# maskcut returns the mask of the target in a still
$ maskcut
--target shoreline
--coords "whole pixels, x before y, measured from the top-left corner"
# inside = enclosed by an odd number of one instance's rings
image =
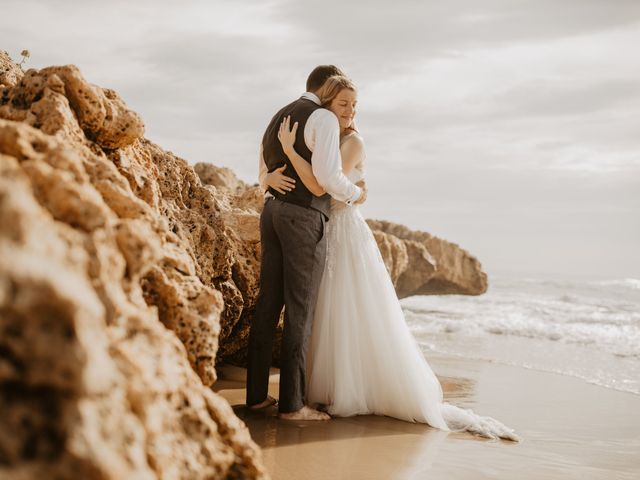
[[[249,427],[252,437],[261,446],[267,469],[275,480],[303,479],[454,479],[513,478],[524,479],[555,478],[598,479],[605,478],[628,479],[637,478],[640,471],[640,396],[595,385],[580,379],[555,373],[485,361],[478,361],[439,355],[427,358],[442,384],[446,401],[497,419],[514,429],[523,438],[521,443],[487,440],[465,433],[448,433],[423,425],[380,416],[362,416],[333,419],[327,422],[297,422],[277,420],[275,406],[260,412],[249,412],[244,404],[244,368],[221,366],[221,379],[212,387],[230,403],[236,413]],[[278,372],[273,368],[268,393],[278,398]]]
[[[449,359],[462,361],[477,362],[484,362],[500,366],[504,366],[529,370],[541,373],[556,375],[581,381],[587,384],[621,393],[629,394],[640,397],[640,392],[626,386],[622,387],[615,384],[605,383],[598,379],[582,375],[573,371],[555,370],[549,367],[541,365],[525,365],[515,361],[469,356],[463,356],[462,354],[431,348],[427,357],[439,359],[445,363]],[[550,341],[552,345],[557,346],[570,348],[576,346],[570,345],[559,345],[552,341]],[[539,342],[545,340],[535,339]],[[601,352],[594,352],[598,354]]]

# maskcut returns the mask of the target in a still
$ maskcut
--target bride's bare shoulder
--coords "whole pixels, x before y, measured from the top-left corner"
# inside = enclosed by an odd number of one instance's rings
[[[362,166],[365,158],[364,141],[361,135],[357,132],[353,132],[346,136],[341,143],[340,150],[343,161],[343,167],[345,171],[349,171],[354,167],[362,171]]]
[[[343,138],[341,142],[341,146],[349,145],[349,148],[353,148],[364,149],[364,139],[359,133],[354,131],[350,133]]]

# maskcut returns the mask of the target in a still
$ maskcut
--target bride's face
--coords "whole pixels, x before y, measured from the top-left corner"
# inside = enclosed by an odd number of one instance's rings
[[[356,114],[357,94],[356,92],[344,87],[332,101],[329,106],[329,108],[338,118],[341,130],[345,130],[346,128],[350,127]]]

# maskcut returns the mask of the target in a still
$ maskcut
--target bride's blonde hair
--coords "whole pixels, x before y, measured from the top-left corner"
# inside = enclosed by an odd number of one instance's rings
[[[354,92],[357,92],[355,85],[350,79],[345,76],[339,75],[335,75],[328,78],[322,86],[316,93],[322,106],[326,108],[343,89],[348,89]],[[353,121],[351,126],[348,130],[358,132]]]

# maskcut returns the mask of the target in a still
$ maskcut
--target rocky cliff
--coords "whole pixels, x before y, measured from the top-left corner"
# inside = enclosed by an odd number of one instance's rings
[[[208,388],[216,379],[216,362],[244,363],[247,335],[257,294],[260,252],[258,222],[263,199],[258,189],[237,179],[232,171],[207,164],[193,166],[145,139],[143,120],[128,108],[116,92],[88,83],[75,66],[65,66],[23,71],[0,50],[0,412],[0,478],[169,478],[266,478],[260,451],[228,404]],[[481,294],[486,288],[486,277],[476,259],[452,243],[396,225],[370,221],[399,295],[438,293]]]
[[[373,231],[395,285],[398,296],[402,298],[415,295],[452,294],[478,295],[486,292],[488,285],[488,279],[479,261],[468,252],[457,245],[425,232],[413,231],[404,226],[385,221],[367,220],[368,224]]]
[[[222,319],[236,315],[243,301],[240,287],[255,290],[254,274],[244,275],[241,255],[257,256],[254,243],[245,244],[225,222],[223,212],[230,210],[229,201],[203,185],[189,164],[144,139],[144,122],[124,104],[115,92],[89,84],[74,65],[33,70],[24,73],[0,52],[0,412],[0,478],[166,479],[267,478],[258,448],[227,402],[207,388],[216,380],[215,359]]]

